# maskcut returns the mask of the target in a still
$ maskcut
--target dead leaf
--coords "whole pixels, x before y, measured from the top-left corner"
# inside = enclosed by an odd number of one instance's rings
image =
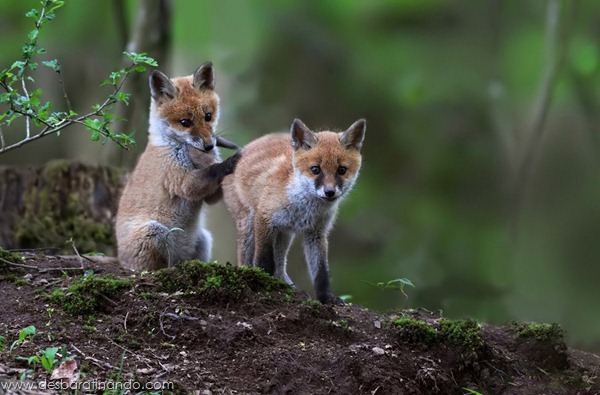
[[[78,366],[76,361],[73,359],[62,362],[56,369],[53,370],[50,380],[65,380],[69,383],[73,382],[74,377],[74,373]]]

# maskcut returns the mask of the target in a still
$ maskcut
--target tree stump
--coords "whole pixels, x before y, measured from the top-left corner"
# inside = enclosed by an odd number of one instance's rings
[[[124,184],[126,172],[122,169],[88,164],[75,161],[57,160],[37,168],[0,166],[0,246],[6,249],[58,248],[66,253],[73,253],[73,247],[68,242],[71,238],[81,253],[95,252],[114,255],[116,250],[113,225],[121,189]]]

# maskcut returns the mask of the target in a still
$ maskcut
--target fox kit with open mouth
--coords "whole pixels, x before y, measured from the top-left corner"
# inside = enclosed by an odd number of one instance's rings
[[[221,197],[221,181],[225,176],[232,173],[240,157],[239,153],[221,162],[216,145],[230,147],[234,144],[216,137],[215,133],[219,112],[219,99],[214,90],[214,75],[212,63],[206,62],[191,76],[170,79],[158,70],[153,71],[150,76],[151,102],[149,128],[149,141],[125,187],[120,202],[116,220],[116,232],[119,259],[123,267],[135,270],[157,270],[187,259],[210,260],[212,236],[203,226],[202,206],[204,201],[212,203]]]
[[[260,267],[277,277],[293,285],[286,271],[287,252],[297,232],[302,234],[305,257],[317,299],[324,303],[343,303],[333,293],[330,286],[328,259],[328,235],[333,225],[340,201],[347,195],[356,181],[361,164],[361,151],[366,129],[366,120],[358,120],[344,134],[327,131],[316,133],[308,129],[304,123],[297,119],[291,125],[291,142],[289,134],[270,134],[253,141],[244,148],[242,157],[234,173],[226,177],[223,182],[224,200],[236,223],[238,238],[238,264],[249,264]]]

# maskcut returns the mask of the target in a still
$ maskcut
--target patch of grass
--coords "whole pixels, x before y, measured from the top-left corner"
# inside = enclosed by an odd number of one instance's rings
[[[110,299],[124,290],[132,287],[134,281],[130,280],[119,279],[112,277],[97,277],[92,274],[76,280],[65,290],[59,289],[54,291],[50,296],[50,301],[61,306],[66,313],[74,315],[90,316],[103,309],[102,308]]]
[[[193,260],[165,269],[155,272],[155,278],[159,291],[171,293],[181,291],[187,296],[196,295],[206,301],[228,303],[237,302],[252,296],[263,295],[268,295],[274,292],[280,292],[287,295],[294,292],[287,284],[273,277],[262,270],[246,266],[236,267],[231,265],[209,264],[197,260]]]
[[[485,345],[481,330],[480,325],[476,320],[471,319],[453,320],[444,319],[440,321],[439,330],[442,335],[446,337],[455,348],[459,351],[462,363],[469,364],[475,362],[483,351]]]
[[[29,285],[30,283],[27,279],[16,275],[11,273],[1,276],[0,275],[0,280],[6,280],[12,283],[17,286],[20,286]]]
[[[564,331],[558,324],[554,323],[550,324],[546,323],[539,323],[534,322],[530,323],[512,323],[511,327],[518,337],[525,337],[534,338],[539,341],[544,342],[563,342],[564,338]]]
[[[411,316],[409,317],[403,317],[393,320],[391,324],[397,330],[400,337],[408,342],[413,343],[431,344],[438,340],[438,335],[437,330],[426,323]]]

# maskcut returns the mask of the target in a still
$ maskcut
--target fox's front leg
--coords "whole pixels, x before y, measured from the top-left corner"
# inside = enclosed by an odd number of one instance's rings
[[[213,164],[206,168],[194,170],[186,173],[179,188],[182,197],[188,200],[195,201],[207,199],[211,200],[220,198],[221,190],[221,184],[225,176],[232,174],[241,156],[239,152],[222,162]]]
[[[303,243],[305,257],[315,293],[316,298],[322,303],[331,303],[339,305],[345,304],[341,299],[335,296],[331,290],[328,263],[328,241],[326,236],[316,232],[314,233],[305,233]]]
[[[254,247],[253,266],[258,267],[270,274],[274,276],[275,270],[274,254],[273,245],[273,231],[270,225],[264,216],[258,213],[255,213],[253,230],[254,234]]]

